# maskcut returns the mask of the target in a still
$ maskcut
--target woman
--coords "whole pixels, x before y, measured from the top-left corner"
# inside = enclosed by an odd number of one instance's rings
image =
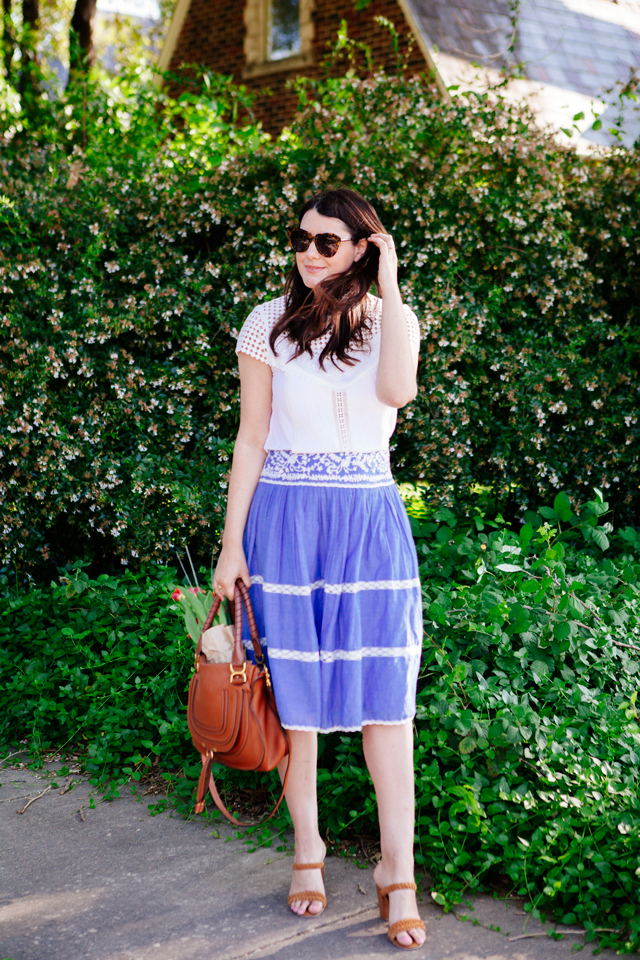
[[[382,856],[374,872],[382,916],[389,919],[389,940],[403,949],[421,946],[426,932],[417,910],[413,873],[414,795],[412,722],[422,639],[421,598],[416,556],[406,514],[389,471],[389,443],[399,408],[414,399],[420,335],[416,316],[401,303],[394,245],[369,202],[351,190],[337,189],[315,196],[302,207],[299,228],[289,232],[296,259],[282,297],[259,305],[246,320],[237,342],[241,383],[241,420],[233,458],[223,545],[214,578],[214,590],[231,599],[238,576],[249,586],[260,633],[265,639],[276,702],[292,744],[286,799],[295,829],[295,853],[289,905],[298,916],[318,916],[326,905],[322,864],[326,850],[318,829],[316,778],[317,732],[362,730],[364,753],[378,801]],[[381,299],[368,294],[375,279]]]

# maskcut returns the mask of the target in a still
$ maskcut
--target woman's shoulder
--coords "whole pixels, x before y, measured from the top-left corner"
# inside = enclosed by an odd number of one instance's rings
[[[283,294],[282,296],[262,302],[254,308],[245,321],[245,325],[250,322],[256,324],[262,324],[266,326],[270,329],[280,318],[284,313],[286,305],[286,298]]]
[[[237,353],[245,353],[264,362],[268,362],[268,341],[271,330],[284,312],[286,304],[285,295],[259,304],[250,312],[239,333],[236,348]]]

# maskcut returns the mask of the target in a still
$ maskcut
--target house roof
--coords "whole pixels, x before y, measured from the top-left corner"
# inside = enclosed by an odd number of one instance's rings
[[[445,96],[467,89],[484,89],[503,80],[505,68],[512,77],[502,92],[509,100],[527,98],[540,124],[553,126],[561,139],[568,139],[563,129],[570,132],[579,149],[617,142],[610,130],[620,113],[619,89],[640,66],[640,0],[521,0],[514,4],[513,0],[396,0],[428,66],[435,72],[438,85]],[[168,69],[192,0],[177,0],[173,18],[159,62],[160,69]],[[640,109],[627,99],[621,141],[629,147],[640,135]],[[601,115],[602,129],[592,130],[593,121]],[[371,16],[366,7],[360,15]]]
[[[640,0],[520,0],[515,24],[510,0],[407,0],[416,23],[431,50],[444,86],[460,85],[477,89],[499,80],[501,69],[518,70],[520,77],[509,82],[506,95],[513,98],[528,97],[539,121],[557,128],[571,129],[575,114],[583,113],[585,118],[574,123],[573,138],[582,149],[594,144],[611,144],[617,140],[609,131],[620,111],[618,101],[620,85],[628,81],[632,70],[640,68]],[[623,142],[629,147],[640,134],[640,117],[627,100],[624,122]],[[591,127],[597,115],[601,115],[602,129],[594,131]]]

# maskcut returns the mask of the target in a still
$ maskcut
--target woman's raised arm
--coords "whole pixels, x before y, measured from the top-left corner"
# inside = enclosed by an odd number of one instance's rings
[[[376,393],[379,400],[388,406],[401,408],[417,396],[417,378],[418,349],[410,340],[404,310],[397,280],[397,258],[393,238],[386,234],[372,234],[368,239],[378,247],[380,254],[378,273],[378,291],[382,300],[381,345],[376,384]]]

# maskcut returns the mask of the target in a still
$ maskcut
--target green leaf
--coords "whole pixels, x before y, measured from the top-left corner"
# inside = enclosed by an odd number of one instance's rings
[[[444,607],[440,604],[434,601],[429,606],[429,613],[432,619],[443,625],[447,625],[447,613]]]
[[[556,522],[560,519],[558,515],[555,510],[549,507],[543,506],[539,508],[539,512],[543,518],[547,520]]]
[[[519,634],[526,632],[530,626],[530,619],[527,611],[521,604],[516,602],[511,607],[509,613],[514,633]]]
[[[415,517],[410,515],[409,517],[409,521],[411,528],[412,533],[414,537],[419,537],[421,530],[421,525],[419,520]]]
[[[592,532],[592,538],[594,541],[603,551],[609,548],[610,545],[609,540],[606,534],[602,529],[598,528],[594,528]]]
[[[626,919],[630,919],[636,916],[638,912],[638,908],[635,904],[627,903],[621,905],[618,909],[619,914]]]
[[[565,621],[561,621],[554,625],[554,636],[556,640],[563,640],[569,638],[571,635],[571,629],[569,623]]]
[[[525,523],[521,528],[519,533],[519,537],[522,548],[525,549],[531,540],[533,536],[534,529],[531,523]]]
[[[495,565],[495,569],[506,572],[517,572],[522,571],[522,567],[518,565],[514,564],[506,563],[500,563]]]
[[[588,501],[585,505],[585,511],[592,514],[597,517],[601,516],[607,513],[609,508],[609,504],[601,501]]]
[[[626,527],[619,531],[619,536],[624,540],[634,546],[638,545],[640,542],[640,537],[638,533],[634,528],[630,527]]]
[[[184,612],[185,623],[189,635],[193,641],[197,643],[201,632],[201,627],[197,621],[193,610],[189,607],[187,607]]]
[[[592,129],[595,131],[600,130],[602,127],[602,122],[599,118],[597,119],[596,119],[592,125]]]
[[[565,491],[561,492],[555,497],[553,506],[556,513],[562,522],[566,523],[570,521],[573,514],[570,501]]]
[[[564,546],[561,542],[557,542],[544,553],[545,558],[552,561],[558,561],[562,560],[565,554],[565,550]]]
[[[437,542],[442,544],[446,543],[453,538],[453,531],[449,526],[444,526],[439,528],[436,532],[435,538]]]
[[[623,627],[628,623],[629,617],[624,611],[619,611],[612,608],[606,611],[607,618],[616,626]]]
[[[199,620],[202,625],[206,619],[207,612],[199,596],[196,595],[188,589],[183,589],[182,593],[182,597],[180,601],[184,609],[190,608],[198,620]]]
[[[548,676],[550,672],[549,667],[546,662],[536,659],[531,663],[530,668],[532,672],[536,674],[541,680]]]

